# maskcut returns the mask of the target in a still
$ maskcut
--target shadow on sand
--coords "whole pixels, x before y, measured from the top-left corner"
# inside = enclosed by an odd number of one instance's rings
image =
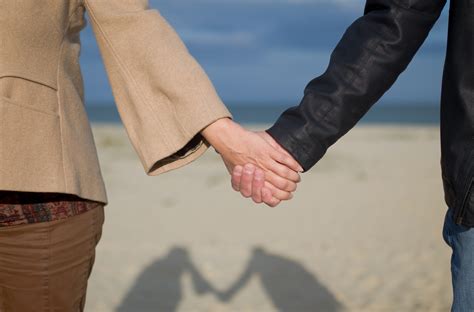
[[[262,247],[254,248],[245,269],[234,283],[224,291],[215,289],[200,273],[194,265],[188,252],[185,248],[173,247],[165,257],[157,260],[142,272],[118,308],[119,312],[176,311],[182,297],[181,276],[186,273],[190,274],[195,292],[200,295],[211,291],[221,302],[228,302],[243,289],[253,276],[258,277],[263,289],[277,311],[315,311],[334,312],[342,310],[342,306],[330,291],[299,263],[289,258],[267,252]]]

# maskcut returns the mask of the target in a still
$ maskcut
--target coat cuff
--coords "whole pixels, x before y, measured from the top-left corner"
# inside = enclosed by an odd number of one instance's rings
[[[202,130],[219,119],[226,118],[232,118],[231,114],[223,105],[215,110],[213,114],[187,125],[181,124],[179,134],[172,136],[174,140],[168,141],[165,148],[156,149],[157,153],[150,153],[147,158],[143,161],[147,175],[154,176],[182,167],[192,162],[205,153],[210,145],[201,134]]]

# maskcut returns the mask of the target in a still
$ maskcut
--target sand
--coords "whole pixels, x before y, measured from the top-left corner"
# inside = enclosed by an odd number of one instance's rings
[[[200,159],[182,169],[154,177],[146,176],[121,126],[95,124],[93,128],[109,198],[104,229],[88,290],[87,311],[392,311],[448,311],[452,295],[449,268],[449,250],[442,240],[441,231],[445,211],[440,174],[439,130],[435,127],[359,126],[337,143],[311,171],[305,174],[294,199],[274,209],[254,204],[231,190],[229,177],[217,154],[210,150]]]

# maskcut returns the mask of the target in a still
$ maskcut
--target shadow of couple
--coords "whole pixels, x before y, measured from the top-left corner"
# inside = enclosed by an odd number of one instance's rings
[[[243,289],[252,277],[257,275],[266,294],[278,311],[316,311],[333,312],[342,310],[342,306],[331,292],[298,262],[285,257],[270,253],[260,247],[254,248],[245,269],[234,283],[224,291],[217,290],[205,279],[194,265],[188,252],[185,248],[173,247],[165,257],[157,260],[142,272],[117,309],[120,312],[175,311],[182,297],[181,280],[182,274],[189,273],[196,293],[201,294],[212,292],[221,302],[229,302],[239,291]]]

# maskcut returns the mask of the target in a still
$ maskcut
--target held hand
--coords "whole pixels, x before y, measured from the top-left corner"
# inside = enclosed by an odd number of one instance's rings
[[[290,192],[285,192],[278,189],[264,179],[265,177],[263,170],[252,164],[247,164],[244,166],[235,166],[232,175],[231,183],[234,190],[241,193],[244,197],[248,198],[251,197],[255,203],[264,203],[271,207],[276,207],[283,200],[290,200],[294,195]]]
[[[298,163],[289,155],[274,147],[265,139],[265,133],[256,133],[248,131],[238,125],[229,119],[220,119],[203,130],[202,134],[213,147],[220,153],[229,172],[232,174],[236,166],[242,166],[250,164],[242,168],[242,172],[249,171],[252,175],[252,181],[246,183],[241,193],[246,197],[252,197],[256,203],[264,202],[271,206],[276,206],[282,200],[286,200],[292,197],[291,193],[295,191],[300,178],[298,172],[303,170]],[[253,192],[248,192],[249,185]],[[254,182],[255,179],[255,186],[251,187]]]
[[[247,164],[244,166],[235,166],[232,175],[232,187],[246,197],[252,197],[255,202],[261,199],[265,202],[272,198],[272,193],[279,192],[275,187],[267,182],[262,182],[262,174],[260,170],[251,164]],[[267,132],[262,132],[258,134],[268,143],[277,150],[285,154],[289,157],[291,157]],[[289,199],[293,197],[292,193]],[[301,166],[299,171],[302,171]]]

